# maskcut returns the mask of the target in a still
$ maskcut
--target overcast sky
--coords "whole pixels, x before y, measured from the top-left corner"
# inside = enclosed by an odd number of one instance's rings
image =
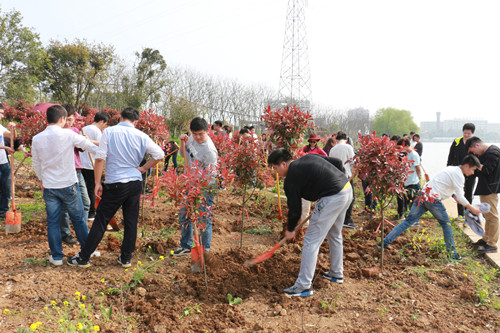
[[[485,119],[491,122],[500,122],[500,19],[500,1],[424,0],[416,1],[394,0],[309,0],[306,14],[313,97],[314,102],[340,109],[363,107],[373,112],[384,107],[392,107],[411,111],[415,121],[434,120],[436,111],[442,112],[442,119]],[[117,54],[132,64],[135,52],[147,47],[159,49],[168,64],[186,66],[204,73],[236,79],[243,83],[260,83],[278,89],[285,24],[288,0],[99,0],[74,1],[66,0],[1,0],[2,11],[14,8],[22,13],[25,25],[34,28],[45,44],[52,39],[60,40],[77,38],[114,45]]]

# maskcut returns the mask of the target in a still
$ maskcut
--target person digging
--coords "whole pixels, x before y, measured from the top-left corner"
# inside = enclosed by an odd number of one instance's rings
[[[324,239],[327,238],[330,250],[330,270],[321,275],[326,279],[335,283],[343,283],[343,257],[342,228],[346,212],[353,197],[350,183],[344,173],[344,168],[340,159],[312,154],[306,155],[294,161],[291,155],[284,147],[272,152],[268,158],[268,164],[274,168],[280,177],[285,178],[284,187],[289,211],[285,238],[290,239],[295,237],[295,228],[300,220],[302,207],[301,198],[311,201],[317,201],[306,232],[304,238],[300,271],[294,286],[283,290],[283,293],[293,296],[309,296],[313,294],[312,285],[319,249]]]

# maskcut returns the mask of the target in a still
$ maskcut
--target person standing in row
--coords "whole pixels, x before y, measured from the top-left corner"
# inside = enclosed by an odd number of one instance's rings
[[[354,201],[354,192],[352,166],[353,161],[354,157],[354,151],[352,146],[347,143],[347,135],[344,131],[339,131],[336,136],[337,143],[330,151],[329,156],[334,157],[339,159],[343,162],[345,173],[351,184],[351,189],[353,196],[352,201],[345,215],[344,227],[351,228],[357,228],[357,225],[353,223],[352,218],[352,212]]]
[[[138,109],[126,108],[121,113],[120,124],[104,129],[95,161],[95,194],[102,197],[96,212],[96,217],[90,231],[89,236],[85,245],[78,254],[68,259],[68,264],[72,266],[90,267],[89,258],[96,249],[103,237],[108,224],[118,209],[122,206],[123,212],[124,234],[121,249],[121,254],[118,258],[118,263],[124,267],[130,267],[132,254],[135,249],[141,192],[142,188],[142,174],[155,165],[164,158],[164,152],[149,136],[134,127],[140,116]],[[139,166],[146,153],[152,156],[143,166]],[[104,166],[106,170],[106,178],[103,186],[101,182]]]
[[[190,127],[191,135],[182,134],[180,137],[180,152],[186,163],[186,167],[193,167],[197,166],[203,169],[212,168],[212,172],[207,175],[209,183],[215,187],[217,176],[215,168],[218,157],[217,149],[208,135],[208,124],[205,119],[196,116],[190,123]],[[180,247],[172,251],[174,256],[190,255],[193,242],[193,224],[187,215],[187,209],[184,204],[180,209],[179,219],[181,231]],[[202,245],[208,253],[211,247],[212,231],[212,207],[214,199],[214,195],[212,191],[205,192],[205,201],[202,205],[201,209],[208,212],[205,221],[205,228],[201,237]]]
[[[0,126],[0,219],[5,219],[6,214],[9,209],[9,203],[11,196],[11,167],[8,159],[7,154],[13,154],[14,150],[9,146],[5,145],[4,137],[11,137],[11,133],[8,129],[1,125]],[[3,119],[5,110],[4,106],[0,102],[0,120]],[[15,123],[9,123],[9,127],[15,127]]]
[[[74,148],[74,160],[77,177],[84,210],[84,220],[87,222],[90,205],[90,200],[87,192],[87,188],[81,171],[82,167],[79,153],[81,149]],[[62,241],[68,244],[75,244],[78,242],[73,237],[70,230],[68,209],[65,207],[62,208],[61,222],[60,226]],[[76,119],[76,111],[75,107],[71,104],[63,104],[62,106],[66,109],[67,113],[66,122],[64,128],[71,130],[77,134],[79,134],[79,130],[75,127],[73,125]],[[95,144],[97,142],[92,142]]]
[[[482,239],[472,244],[479,247],[477,252],[490,253],[496,253],[498,249],[497,244],[499,236],[498,198],[498,193],[500,193],[500,149],[495,145],[490,145],[485,143],[479,138],[475,136],[466,141],[466,148],[469,152],[479,156],[479,160],[482,165],[476,173],[478,176],[478,183],[475,191],[475,195],[479,195],[481,203],[488,203],[490,206],[490,211],[482,214],[485,218],[485,233]]]
[[[45,130],[33,137],[32,144],[32,164],[38,179],[42,182],[41,186],[46,207],[47,221],[47,234],[51,255],[48,261],[57,267],[63,264],[62,242],[60,228],[61,215],[62,207],[67,209],[79,243],[82,249],[86,243],[88,232],[87,222],[84,218],[84,210],[74,162],[74,147],[95,152],[97,148],[92,142],[70,130],[65,128],[67,112],[61,105],[53,105],[47,109],[47,119],[48,125]]]
[[[475,125],[471,123],[465,123],[462,128],[463,136],[454,140],[450,148],[446,166],[460,166],[464,158],[468,153],[465,147],[467,140],[473,136],[475,131]],[[473,192],[476,179],[476,175],[465,176],[464,190],[464,194],[466,199],[471,203],[473,199]],[[457,202],[457,207],[458,211],[459,219],[464,219],[464,206]]]
[[[87,189],[87,191],[90,201],[89,215],[88,220],[93,221],[95,217],[96,208],[95,207],[95,192],[94,171],[93,160],[96,156],[91,156],[91,153],[87,151],[83,151],[79,153],[82,167],[82,173]],[[98,142],[101,140],[102,132],[108,125],[109,116],[103,112],[98,112],[94,117],[93,123],[87,126],[83,127],[81,132],[91,140]]]

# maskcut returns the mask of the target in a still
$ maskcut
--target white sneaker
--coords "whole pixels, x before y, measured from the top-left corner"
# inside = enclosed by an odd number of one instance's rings
[[[49,258],[49,262],[54,265],[57,266],[61,266],[63,264],[63,260],[62,259],[60,260],[56,260],[52,258],[54,257],[50,256]]]
[[[98,251],[94,251],[91,255],[90,257],[95,257],[93,256],[100,257],[101,255],[102,254]]]

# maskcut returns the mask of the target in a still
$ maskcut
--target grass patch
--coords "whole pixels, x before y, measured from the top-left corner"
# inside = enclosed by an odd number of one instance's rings
[[[275,231],[271,228],[266,226],[259,226],[259,227],[248,229],[244,231],[245,233],[257,235],[271,234]]]
[[[35,192],[35,197],[33,202],[23,203],[19,203],[16,205],[18,210],[23,213],[22,214],[22,223],[26,223],[30,221],[33,214],[39,213],[41,212],[45,212],[45,203],[43,199],[42,201],[42,196],[41,192]]]

